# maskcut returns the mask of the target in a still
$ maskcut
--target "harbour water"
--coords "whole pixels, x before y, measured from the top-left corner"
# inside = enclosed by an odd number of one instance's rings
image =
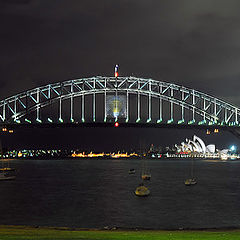
[[[152,193],[147,198],[141,198],[134,195],[134,191],[140,182],[140,160],[126,160],[122,159],[106,160],[90,159],[86,160],[78,159],[71,160],[11,160],[11,166],[18,169],[17,179],[13,181],[4,181],[0,182],[1,195],[0,200],[0,224],[43,226],[58,226],[88,228],[100,228],[109,227],[157,229],[212,228],[240,227],[240,178],[239,173],[240,161],[228,161],[194,160],[194,174],[199,182],[194,186],[188,187],[184,185],[184,180],[190,176],[191,163],[190,159],[183,160],[175,159],[148,160],[148,166],[151,170],[152,179],[146,183]],[[127,174],[130,168],[136,169],[136,174]]]

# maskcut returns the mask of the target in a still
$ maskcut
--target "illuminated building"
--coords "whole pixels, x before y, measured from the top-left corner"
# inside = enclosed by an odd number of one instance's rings
[[[202,139],[195,135],[194,134],[193,139],[194,140],[186,139],[186,141],[181,143],[181,145],[177,145],[176,143],[175,147],[177,148],[177,152],[189,152],[204,153],[202,154],[209,153],[215,153],[216,149],[214,144],[211,144],[206,146]]]

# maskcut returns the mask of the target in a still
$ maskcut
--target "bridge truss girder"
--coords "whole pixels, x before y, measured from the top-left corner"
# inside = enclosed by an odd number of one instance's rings
[[[104,98],[104,117],[101,121],[107,121],[106,100],[107,95],[126,95],[126,121],[134,121],[141,122],[141,100],[143,96],[148,98],[148,103],[146,107],[147,111],[147,122],[153,123],[152,114],[152,109],[153,99],[157,99],[159,109],[157,123],[163,123],[164,109],[163,102],[169,103],[169,112],[170,118],[164,121],[168,123],[210,125],[235,126],[239,124],[240,114],[240,109],[221,100],[201,92],[171,83],[149,79],[138,78],[134,77],[99,77],[85,78],[72,80],[51,84],[33,89],[16,95],[0,101],[0,123],[16,123],[29,120],[25,118],[30,113],[35,113],[36,117],[36,122],[41,123],[42,121],[40,116],[41,110],[45,107],[58,102],[58,107],[59,121],[62,122],[63,101],[70,99],[70,122],[74,120],[74,99],[81,97],[81,121],[85,122],[86,97],[92,95],[92,121],[96,121],[96,95],[101,94]],[[136,110],[137,114],[137,119],[130,119],[129,107],[130,105],[130,95],[137,95],[137,106]],[[175,119],[175,106],[181,109],[181,119]],[[192,118],[187,123],[185,117],[186,110],[190,112]],[[196,120],[198,115],[198,122]]]

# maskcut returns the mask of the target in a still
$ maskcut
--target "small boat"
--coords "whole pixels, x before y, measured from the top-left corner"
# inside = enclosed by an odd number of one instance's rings
[[[141,184],[138,184],[140,185],[136,188],[135,193],[137,196],[142,197],[148,196],[150,194],[150,190],[145,186],[144,186],[142,182]]]
[[[6,167],[2,167],[4,168],[0,168],[0,172],[4,171],[7,172],[12,172],[12,173],[16,171],[16,169],[14,168]]]
[[[141,176],[142,180],[150,180],[151,178],[151,174],[149,173],[143,173]]]
[[[186,179],[184,183],[185,183],[186,186],[191,186],[196,184],[197,182],[197,181],[193,176],[193,159],[192,157],[191,171],[191,178]]]
[[[130,169],[129,172],[129,174],[135,174],[135,169]]]
[[[15,173],[15,169],[3,168],[1,168],[0,171],[0,180],[14,180],[16,178]]]
[[[144,158],[142,158],[142,166],[141,179],[144,180],[150,180],[151,178],[150,170],[147,166],[146,162]]]
[[[197,182],[195,178],[190,178],[185,180],[185,185],[188,186],[195,185]]]
[[[141,182],[138,187],[137,187],[135,191],[135,195],[141,197],[145,197],[149,195],[150,194],[150,190],[145,186],[144,187],[143,180],[150,180],[151,176],[150,171],[146,171],[146,165],[144,159],[144,154],[142,154],[142,160],[141,158],[142,164],[140,178],[141,176]]]

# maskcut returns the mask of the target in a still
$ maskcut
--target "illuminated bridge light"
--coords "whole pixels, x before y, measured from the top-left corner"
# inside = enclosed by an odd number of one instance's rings
[[[192,120],[187,123],[190,125],[192,124],[195,123],[195,120]]]
[[[48,119],[47,118],[48,122],[53,123],[53,120],[49,118]]]
[[[178,121],[178,125],[179,124],[185,123],[183,122],[186,120],[182,119]]]
[[[81,107],[80,123],[99,121],[101,116],[101,122],[112,122],[112,124],[122,118],[127,122],[155,123],[158,124],[162,122],[170,124],[173,123],[185,125],[194,123],[200,125],[213,125],[213,127],[223,126],[230,127],[239,126],[240,112],[239,108],[203,93],[197,93],[192,89],[157,80],[131,77],[119,77],[118,65],[115,65],[114,76],[110,77],[103,77],[99,76],[91,78],[85,78],[45,85],[40,88],[29,90],[27,94],[18,94],[9,98],[4,100],[0,106],[0,122],[4,125],[9,118],[9,123],[25,123],[30,121],[36,123],[48,122],[52,123],[63,122],[74,123],[73,119],[76,114],[73,101],[81,96]],[[43,115],[42,106],[47,107],[51,105],[59,99],[58,113],[57,118],[51,119],[52,115],[47,121],[42,120],[49,115]],[[154,104],[158,110],[157,119],[151,119],[152,115],[152,97],[156,96],[157,100]],[[26,103],[30,100],[36,102],[31,107],[35,111],[31,118],[26,109]],[[92,106],[90,113],[92,115],[85,119],[86,112],[85,108],[90,102]],[[186,103],[188,106],[190,119],[184,119],[185,109]],[[70,117],[62,119],[62,113],[66,111],[70,107]],[[148,95],[148,104],[141,104],[141,101]],[[170,108],[165,108],[162,100],[166,100],[166,102],[170,104]],[[174,104],[179,105],[183,111],[175,110]],[[72,98],[68,107],[68,102],[63,102],[70,97]],[[196,116],[201,117],[196,122],[192,120],[197,117]],[[130,114],[132,110],[137,114],[133,116]],[[68,91],[62,91],[63,86]],[[178,114],[179,118],[175,119],[176,113]],[[134,94],[137,98],[131,98]],[[100,100],[103,96],[104,101]],[[162,116],[170,116],[165,118]],[[199,107],[198,111],[195,110]],[[101,98],[95,97],[100,96]]]
[[[25,118],[25,121],[29,123],[31,123],[31,121],[29,119]]]
[[[118,71],[119,66],[117,65],[115,65],[115,69],[114,76],[117,78],[119,76]]]
[[[59,120],[62,124],[63,123],[63,119],[61,118],[59,118]]]
[[[201,125],[206,124],[206,120],[201,120],[203,121],[198,122],[198,125]]]
[[[141,119],[139,117],[136,121],[137,123],[140,122]]]
[[[173,119],[171,119],[167,121],[167,124],[169,124],[173,123]]]

